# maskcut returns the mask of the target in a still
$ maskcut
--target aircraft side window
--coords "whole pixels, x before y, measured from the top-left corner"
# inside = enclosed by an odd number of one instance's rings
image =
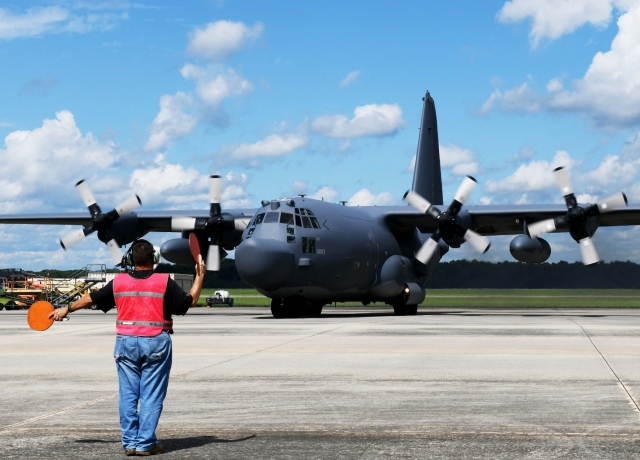
[[[312,211],[309,209],[306,210],[307,214],[307,215],[312,216],[314,215]]]
[[[300,216],[299,215],[295,215],[295,222],[296,226],[301,227],[302,227],[301,220]]]
[[[256,228],[251,228],[248,232],[247,237],[251,236],[254,233],[255,229]]]
[[[304,208],[300,208],[300,212],[302,216],[307,215],[307,210]]]
[[[312,226],[310,222],[309,217],[305,216],[303,216],[302,219],[303,227],[306,228],[312,228]]]
[[[313,228],[320,229],[321,227],[316,217],[310,217],[311,222],[313,226]]]
[[[287,224],[292,224],[293,222],[293,215],[294,214],[282,212],[280,216],[280,223]]]
[[[265,214],[263,213],[261,213],[256,216],[256,217],[253,224],[256,225],[261,224],[263,221]]]
[[[309,238],[309,253],[314,254],[315,254],[316,250],[315,245],[315,238]]]
[[[302,237],[302,253],[308,253],[308,238],[306,237]]]
[[[279,219],[279,213],[277,212],[268,212],[265,217],[264,219],[264,223],[277,223]]]
[[[295,208],[295,214],[299,214],[300,212],[299,213],[299,208]]]
[[[295,230],[294,227],[287,227],[287,235],[293,235],[295,234]]]
[[[291,235],[287,236],[287,243],[295,243],[295,236],[289,236]]]

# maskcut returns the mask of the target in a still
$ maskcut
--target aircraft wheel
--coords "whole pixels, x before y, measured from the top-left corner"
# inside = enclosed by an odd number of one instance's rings
[[[405,314],[413,316],[413,315],[417,315],[418,307],[418,305],[405,305]]]
[[[278,319],[285,318],[287,317],[286,312],[287,314],[286,308],[283,304],[283,300],[281,299],[272,299],[271,304],[271,310],[273,317]]]
[[[5,306],[8,311],[10,311],[16,309],[17,309],[17,305],[15,301],[8,301]]]
[[[0,303],[0,310],[1,312],[4,308],[4,304]]]
[[[397,316],[404,316],[408,314],[407,311],[406,306],[404,305],[393,305],[394,313]]]

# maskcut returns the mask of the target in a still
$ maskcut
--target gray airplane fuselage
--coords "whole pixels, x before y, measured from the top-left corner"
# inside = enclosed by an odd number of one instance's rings
[[[241,243],[236,249],[236,266],[241,279],[271,299],[298,296],[317,303],[352,300],[371,301],[387,301],[400,294],[407,283],[414,283],[423,288],[429,273],[429,267],[416,267],[413,255],[428,235],[423,235],[414,229],[403,233],[392,233],[385,219],[387,212],[397,211],[400,207],[352,207],[302,197],[274,201],[258,210],[243,234]],[[407,207],[401,207],[402,211],[407,212]]]

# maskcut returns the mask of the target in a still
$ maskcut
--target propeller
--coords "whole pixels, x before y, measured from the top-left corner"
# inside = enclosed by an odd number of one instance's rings
[[[579,205],[575,196],[569,175],[566,168],[559,167],[553,170],[555,179],[563,195],[568,210],[565,215],[533,223],[528,226],[529,232],[532,237],[537,237],[545,233],[550,233],[562,229],[568,229],[573,239],[580,244],[582,258],[585,265],[591,265],[596,263],[600,260],[596,249],[591,238],[598,226],[587,225],[589,219],[626,206],[628,201],[626,195],[622,192],[610,196],[594,204],[583,206]]]
[[[206,269],[209,271],[219,271],[220,267],[220,245],[222,241],[225,228],[233,228],[235,224],[233,220],[225,219],[221,212],[221,196],[222,180],[219,175],[212,175],[210,178],[209,188],[210,208],[210,214],[207,219],[203,219],[188,217],[172,217],[171,224],[172,231],[207,230],[211,236],[211,240],[208,248],[206,260]]]
[[[80,242],[89,235],[97,231],[100,240],[106,242],[111,258],[114,263],[120,262],[122,258],[122,252],[118,243],[111,236],[109,230],[112,224],[121,216],[130,213],[141,205],[141,201],[138,195],[134,195],[123,202],[107,213],[103,213],[98,205],[92,192],[85,180],[81,180],[75,186],[80,196],[91,215],[93,220],[91,225],[82,229],[73,231],[61,239],[60,243],[63,249],[67,250]]]
[[[490,242],[488,238],[462,226],[458,220],[459,212],[477,184],[476,179],[468,175],[463,180],[450,205],[446,211],[442,212],[419,194],[412,191],[405,192],[404,198],[411,206],[437,220],[438,228],[416,253],[416,259],[425,265],[437,250],[440,238],[454,246],[461,244],[457,241],[461,238],[468,243],[478,252],[485,253],[490,247]]]

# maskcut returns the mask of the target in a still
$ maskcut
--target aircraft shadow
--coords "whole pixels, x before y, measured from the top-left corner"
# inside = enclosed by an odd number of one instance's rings
[[[384,312],[349,313],[325,313],[323,312],[321,316],[301,316],[296,319],[331,318],[355,318],[378,317],[396,316],[392,311],[386,311]],[[425,316],[448,315],[460,314],[460,311],[439,311],[437,312],[418,312],[415,316]],[[282,321],[287,319],[277,319],[270,315],[266,316],[257,316],[252,319],[267,320],[275,320]],[[411,317],[408,314],[407,317]]]

